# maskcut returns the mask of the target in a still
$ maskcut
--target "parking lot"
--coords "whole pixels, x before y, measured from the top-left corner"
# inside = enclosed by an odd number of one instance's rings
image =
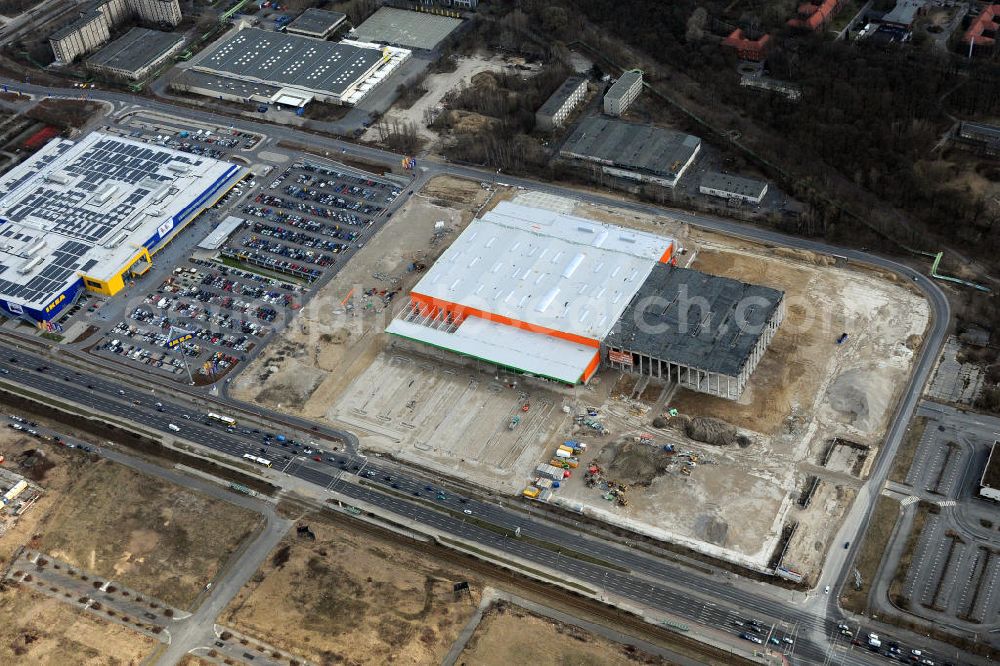
[[[995,506],[977,497],[978,482],[994,436],[991,424],[978,424],[959,413],[951,413],[948,408],[925,402],[921,412],[928,420],[903,483],[890,487],[893,492],[910,495],[901,501],[904,508],[903,526],[897,539],[910,539],[914,549],[909,565],[901,574],[899,596],[911,612],[931,620],[956,624],[977,632],[994,631],[1000,621],[1000,595],[996,592],[1000,579],[1000,561],[996,548],[1000,541],[1000,527],[995,520]]]
[[[153,291],[127,310],[127,317],[109,330],[95,351],[168,374],[185,376],[185,359],[197,384],[217,380],[238,364],[251,351],[268,340],[278,317],[300,308],[305,288],[205,260],[192,259],[188,266],[179,267]],[[168,350],[171,327],[189,332],[192,337],[174,350]]]
[[[252,190],[246,202],[235,212],[246,219],[245,225],[235,233],[221,252],[223,257],[287,275],[308,283],[317,281],[354,242],[360,245],[366,232],[373,227],[400,193],[397,185],[351,171],[300,161],[280,172],[270,181]]]
[[[129,116],[121,125],[105,127],[105,130],[145,142],[215,159],[226,159],[239,152],[253,150],[262,140],[264,136],[254,133],[241,131],[232,127],[212,126],[188,122],[182,123],[155,115],[139,113]]]

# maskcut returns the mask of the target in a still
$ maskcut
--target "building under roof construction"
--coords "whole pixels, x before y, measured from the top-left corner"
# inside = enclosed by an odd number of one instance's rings
[[[56,139],[0,178],[0,312],[36,322],[50,321],[71,304],[82,289],[112,296],[124,287],[126,273],[140,274],[148,270],[153,255],[203,210],[210,207],[247,172],[244,168],[221,161],[94,132],[78,142]]]
[[[783,319],[784,311],[783,291],[674,266],[655,266],[649,277],[635,295],[615,328],[605,339],[609,365],[672,382],[686,388],[735,400],[739,397]]]
[[[589,381],[610,349],[608,341],[618,330],[633,331],[622,322],[636,306],[637,296],[657,287],[663,275],[683,270],[674,267],[675,241],[670,238],[595,222],[574,216],[503,201],[483,217],[472,222],[412,290],[409,303],[386,330],[391,334],[494,364],[504,368],[568,384]],[[696,289],[707,289],[713,303],[727,305],[742,295],[736,289],[722,289],[720,279],[707,276],[700,283],[688,276],[704,274],[685,270],[686,281]],[[616,367],[645,372],[647,367],[623,362],[625,349],[620,341],[614,346]],[[684,384],[706,392],[719,392],[719,383],[689,381]],[[678,350],[687,346],[689,337],[680,336],[672,343]],[[744,340],[766,347],[750,330]],[[758,288],[769,295],[780,304],[780,292]],[[699,339],[693,341],[702,349],[705,343]],[[706,366],[706,372],[717,371],[714,366]]]

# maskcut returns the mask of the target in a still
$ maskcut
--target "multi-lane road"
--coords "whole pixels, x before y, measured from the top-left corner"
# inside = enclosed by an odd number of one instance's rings
[[[733,633],[733,619],[753,615],[778,627],[778,635],[795,634],[793,660],[799,663],[866,663],[868,654],[844,651],[835,626],[841,615],[834,595],[815,595],[794,602],[763,587],[711,576],[555,525],[497,505],[466,497],[464,503],[446,489],[447,500],[437,500],[437,491],[424,490],[428,484],[383,461],[372,462],[345,452],[323,454],[319,462],[281,446],[265,445],[258,437],[202,424],[201,414],[190,406],[163,398],[174,389],[165,385],[157,393],[165,411],[156,411],[151,393],[96,373],[75,374],[75,370],[23,351],[0,348],[0,364],[10,369],[1,379],[168,433],[170,423],[180,428],[178,435],[236,457],[248,452],[275,460],[275,468],[304,480],[407,517],[467,541],[477,542],[519,558],[570,572],[575,580],[611,596]],[[886,436],[878,462],[854,504],[835,542],[851,541],[851,550],[832,549],[820,585],[839,586],[845,579],[874,504],[947,331],[951,312],[945,295],[930,279],[893,260],[718,218],[653,206],[504,175],[501,180],[511,185],[654,215],[667,214],[689,224],[761,242],[803,249],[885,269],[910,280],[927,297],[934,317],[921,354]],[[264,133],[272,139],[311,145],[332,154],[393,166],[399,163],[400,155],[287,127],[271,125],[114,92],[93,90],[88,95],[114,104],[118,112],[141,108]],[[613,563],[610,569],[526,541],[504,537],[469,520],[466,509],[473,517],[510,528],[521,527],[524,534]],[[495,173],[472,167],[424,160],[411,188],[415,189],[437,174],[493,181]],[[73,94],[9,81],[11,87],[33,94]],[[341,433],[349,444],[354,438],[348,433]],[[358,484],[359,471],[368,485]],[[45,373],[34,368],[51,365]]]

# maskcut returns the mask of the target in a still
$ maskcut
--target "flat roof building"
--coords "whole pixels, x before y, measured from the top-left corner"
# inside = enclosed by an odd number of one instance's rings
[[[213,204],[247,172],[244,168],[221,161],[95,132],[76,142],[55,138],[24,162],[0,177],[0,311],[36,322],[51,320],[72,303],[82,288],[110,296],[122,290],[126,273],[142,273],[152,262],[151,256],[200,213]]]
[[[625,229],[543,209],[504,202],[474,221],[450,246],[412,290],[410,306],[387,327],[389,333],[487,361],[508,368],[570,384],[588,380],[598,367],[600,342],[613,326],[655,264],[672,260],[675,241],[662,236]]]
[[[640,69],[625,71],[615,82],[604,96],[603,103],[604,113],[613,116],[621,116],[638,96],[641,92],[643,84],[643,74]]]
[[[784,316],[783,292],[676,267],[674,239],[580,218],[572,215],[503,201],[470,225],[412,289],[409,303],[386,330],[391,334],[519,372],[568,384],[587,383],[604,360],[614,368],[676,382],[690,389],[732,399],[738,398]]]
[[[701,147],[701,140],[693,136],[648,125],[635,124],[601,117],[588,117],[582,121],[562,147],[560,154],[563,158],[600,164],[604,173],[627,179],[673,187],[695,159]]]
[[[339,12],[312,8],[308,8],[284,28],[286,32],[325,40],[335,33],[338,27],[346,21],[346,14]]]
[[[585,77],[577,76],[572,76],[567,78],[536,112],[536,127],[541,130],[548,131],[563,125],[571,112],[586,97],[587,89],[587,81]]]
[[[313,100],[353,105],[410,55],[410,51],[352,41],[331,42],[256,28],[245,28],[216,46],[191,69],[223,78],[272,86],[280,89],[283,102],[279,99],[272,100],[292,106],[302,106]]]
[[[956,131],[956,138],[961,142],[979,149],[988,154],[995,154],[1000,151],[1000,127],[986,124],[964,121],[960,122]]]
[[[699,189],[702,194],[751,203],[758,205],[766,194],[768,186],[766,182],[718,172],[708,172],[702,178]]]
[[[729,399],[738,399],[784,317],[784,293],[778,290],[675,266],[657,265],[632,299],[616,327],[606,338],[607,358],[610,366],[676,383],[683,387]]]
[[[433,50],[461,24],[462,19],[383,6],[352,31],[352,36],[361,41],[382,43],[414,49]]]
[[[980,496],[1000,502],[1000,442],[995,441],[992,446],[990,454],[980,482]]]
[[[130,20],[138,20],[154,26],[176,27],[182,19],[179,0],[95,0],[84,5],[79,17],[50,35],[49,41],[57,60],[62,63],[68,64],[78,57],[108,42],[113,29]]]
[[[881,23],[900,27],[906,30],[910,30],[917,16],[923,13],[926,4],[926,0],[897,0],[893,9],[881,17]]]
[[[183,47],[184,37],[180,34],[162,32],[143,28],[133,28],[124,35],[99,51],[87,60],[87,69],[128,80],[141,80],[146,78],[164,64]]]

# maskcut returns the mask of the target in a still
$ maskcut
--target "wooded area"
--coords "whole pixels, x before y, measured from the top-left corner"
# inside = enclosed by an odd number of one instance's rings
[[[873,228],[893,239],[886,248],[904,245],[928,250],[950,245],[996,267],[1000,240],[996,205],[975,196],[971,190],[951,188],[946,182],[951,174],[932,151],[958,118],[988,119],[1000,113],[1000,73],[993,58],[980,57],[970,62],[956,55],[907,45],[886,48],[833,40],[826,34],[797,34],[784,26],[798,3],[757,0],[739,3],[736,21],[724,12],[729,2],[632,0],[626,12],[613,0],[554,1],[512,0],[511,8],[530,18],[530,25],[553,40],[572,45],[579,39],[614,61],[633,66],[646,55],[647,80],[715,126],[738,132],[744,145],[791,176],[793,182],[780,185],[820,210],[813,221],[787,230],[845,240],[878,243],[869,232]],[[720,47],[720,38],[737,24],[761,32],[770,30],[775,37],[766,72],[774,78],[800,85],[803,93],[799,102],[739,86],[736,55]],[[720,137],[705,136],[705,128],[692,123],[688,130],[716,143]],[[994,182],[999,177],[996,170],[977,166],[977,171]],[[628,54],[628,46],[642,53]]]

